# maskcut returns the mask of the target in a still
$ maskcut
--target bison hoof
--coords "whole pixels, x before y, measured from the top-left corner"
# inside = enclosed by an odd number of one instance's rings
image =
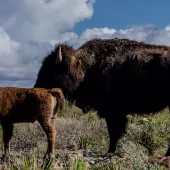
[[[103,158],[104,157],[110,158],[114,156],[121,157],[122,157],[121,153],[117,152],[112,153],[108,152],[108,153],[103,154]]]
[[[116,154],[113,153],[107,153],[103,154],[103,157],[108,157],[106,158],[112,157]]]

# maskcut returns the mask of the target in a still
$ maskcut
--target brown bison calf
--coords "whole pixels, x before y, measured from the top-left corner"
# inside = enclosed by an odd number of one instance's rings
[[[55,119],[55,113],[56,115],[58,109],[60,108],[61,110],[64,100],[64,98],[63,94],[61,90],[57,88],[55,88],[48,90],[41,88],[27,88],[5,87],[1,87],[0,90],[0,117],[3,130],[4,152],[2,158],[7,158],[8,155],[9,157],[10,152],[9,147],[10,149],[9,143],[12,136],[13,130],[13,125],[14,123],[25,122],[34,122],[37,120],[41,125],[47,136],[48,142],[48,148],[46,153],[45,156],[53,157],[54,155],[54,146],[56,133],[55,124],[56,120]]]

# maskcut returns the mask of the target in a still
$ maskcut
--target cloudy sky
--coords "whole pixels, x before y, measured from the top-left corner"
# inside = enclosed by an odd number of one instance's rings
[[[170,0],[127,0],[48,0],[17,0],[13,1],[9,0],[1,0],[0,5],[0,86],[34,87],[36,77],[41,64],[42,59],[54,48],[54,45],[60,42],[66,42],[77,48],[84,43],[84,42],[93,38],[128,38],[153,44],[170,45],[170,16],[169,14]]]

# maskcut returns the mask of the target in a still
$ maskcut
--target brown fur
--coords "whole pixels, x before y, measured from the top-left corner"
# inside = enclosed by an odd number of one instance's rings
[[[0,117],[2,125],[3,131],[3,138],[5,150],[3,157],[5,157],[9,155],[9,143],[12,136],[13,126],[14,123],[25,122],[34,122],[37,120],[41,125],[47,136],[48,140],[48,147],[46,155],[51,156],[55,155],[54,154],[54,145],[56,133],[55,125],[56,119],[55,121],[55,116],[59,108],[62,108],[63,101],[64,97],[62,92],[60,89],[56,88],[48,90],[41,88],[26,88],[6,87],[0,87]]]
[[[52,88],[57,87],[61,88],[65,96],[69,101],[73,102],[85,112],[89,111],[91,109],[97,110],[98,114],[106,119],[110,140],[109,152],[115,152],[117,141],[125,131],[126,123],[126,115],[135,113],[140,114],[144,114],[155,113],[167,107],[170,107],[170,47],[167,46],[153,45],[126,39],[94,39],[87,42],[77,49],[76,50],[66,45],[62,44],[57,45],[54,51],[49,54],[44,60],[38,74],[36,83],[35,83],[34,87]],[[62,62],[55,62],[59,55],[59,49],[61,46]],[[169,148],[166,155],[170,155],[170,148]]]

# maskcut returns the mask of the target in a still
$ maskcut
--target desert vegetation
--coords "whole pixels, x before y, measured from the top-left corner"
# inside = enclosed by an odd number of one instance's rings
[[[102,155],[107,152],[109,145],[109,138],[107,130],[107,126],[105,120],[101,118],[94,112],[90,112],[84,115],[81,110],[69,103],[66,103],[63,110],[58,114],[56,122],[56,128],[57,132],[55,144],[55,157],[50,160],[46,160],[43,162],[43,156],[46,150],[47,142],[46,136],[38,122],[33,123],[20,123],[15,125],[14,134],[11,140],[11,156],[9,162],[1,162],[0,169],[21,170],[39,170],[44,169],[55,170],[85,170],[89,169],[94,170],[148,170],[165,170],[167,166],[152,163],[148,161],[148,156],[159,156],[164,155],[168,147],[168,142],[170,138],[170,116],[168,108],[154,115],[145,116],[133,115],[127,115],[128,121],[126,128],[126,132],[117,143],[117,154],[111,158],[107,158]],[[2,133],[2,129],[0,125],[0,150],[2,155],[3,150]]]

